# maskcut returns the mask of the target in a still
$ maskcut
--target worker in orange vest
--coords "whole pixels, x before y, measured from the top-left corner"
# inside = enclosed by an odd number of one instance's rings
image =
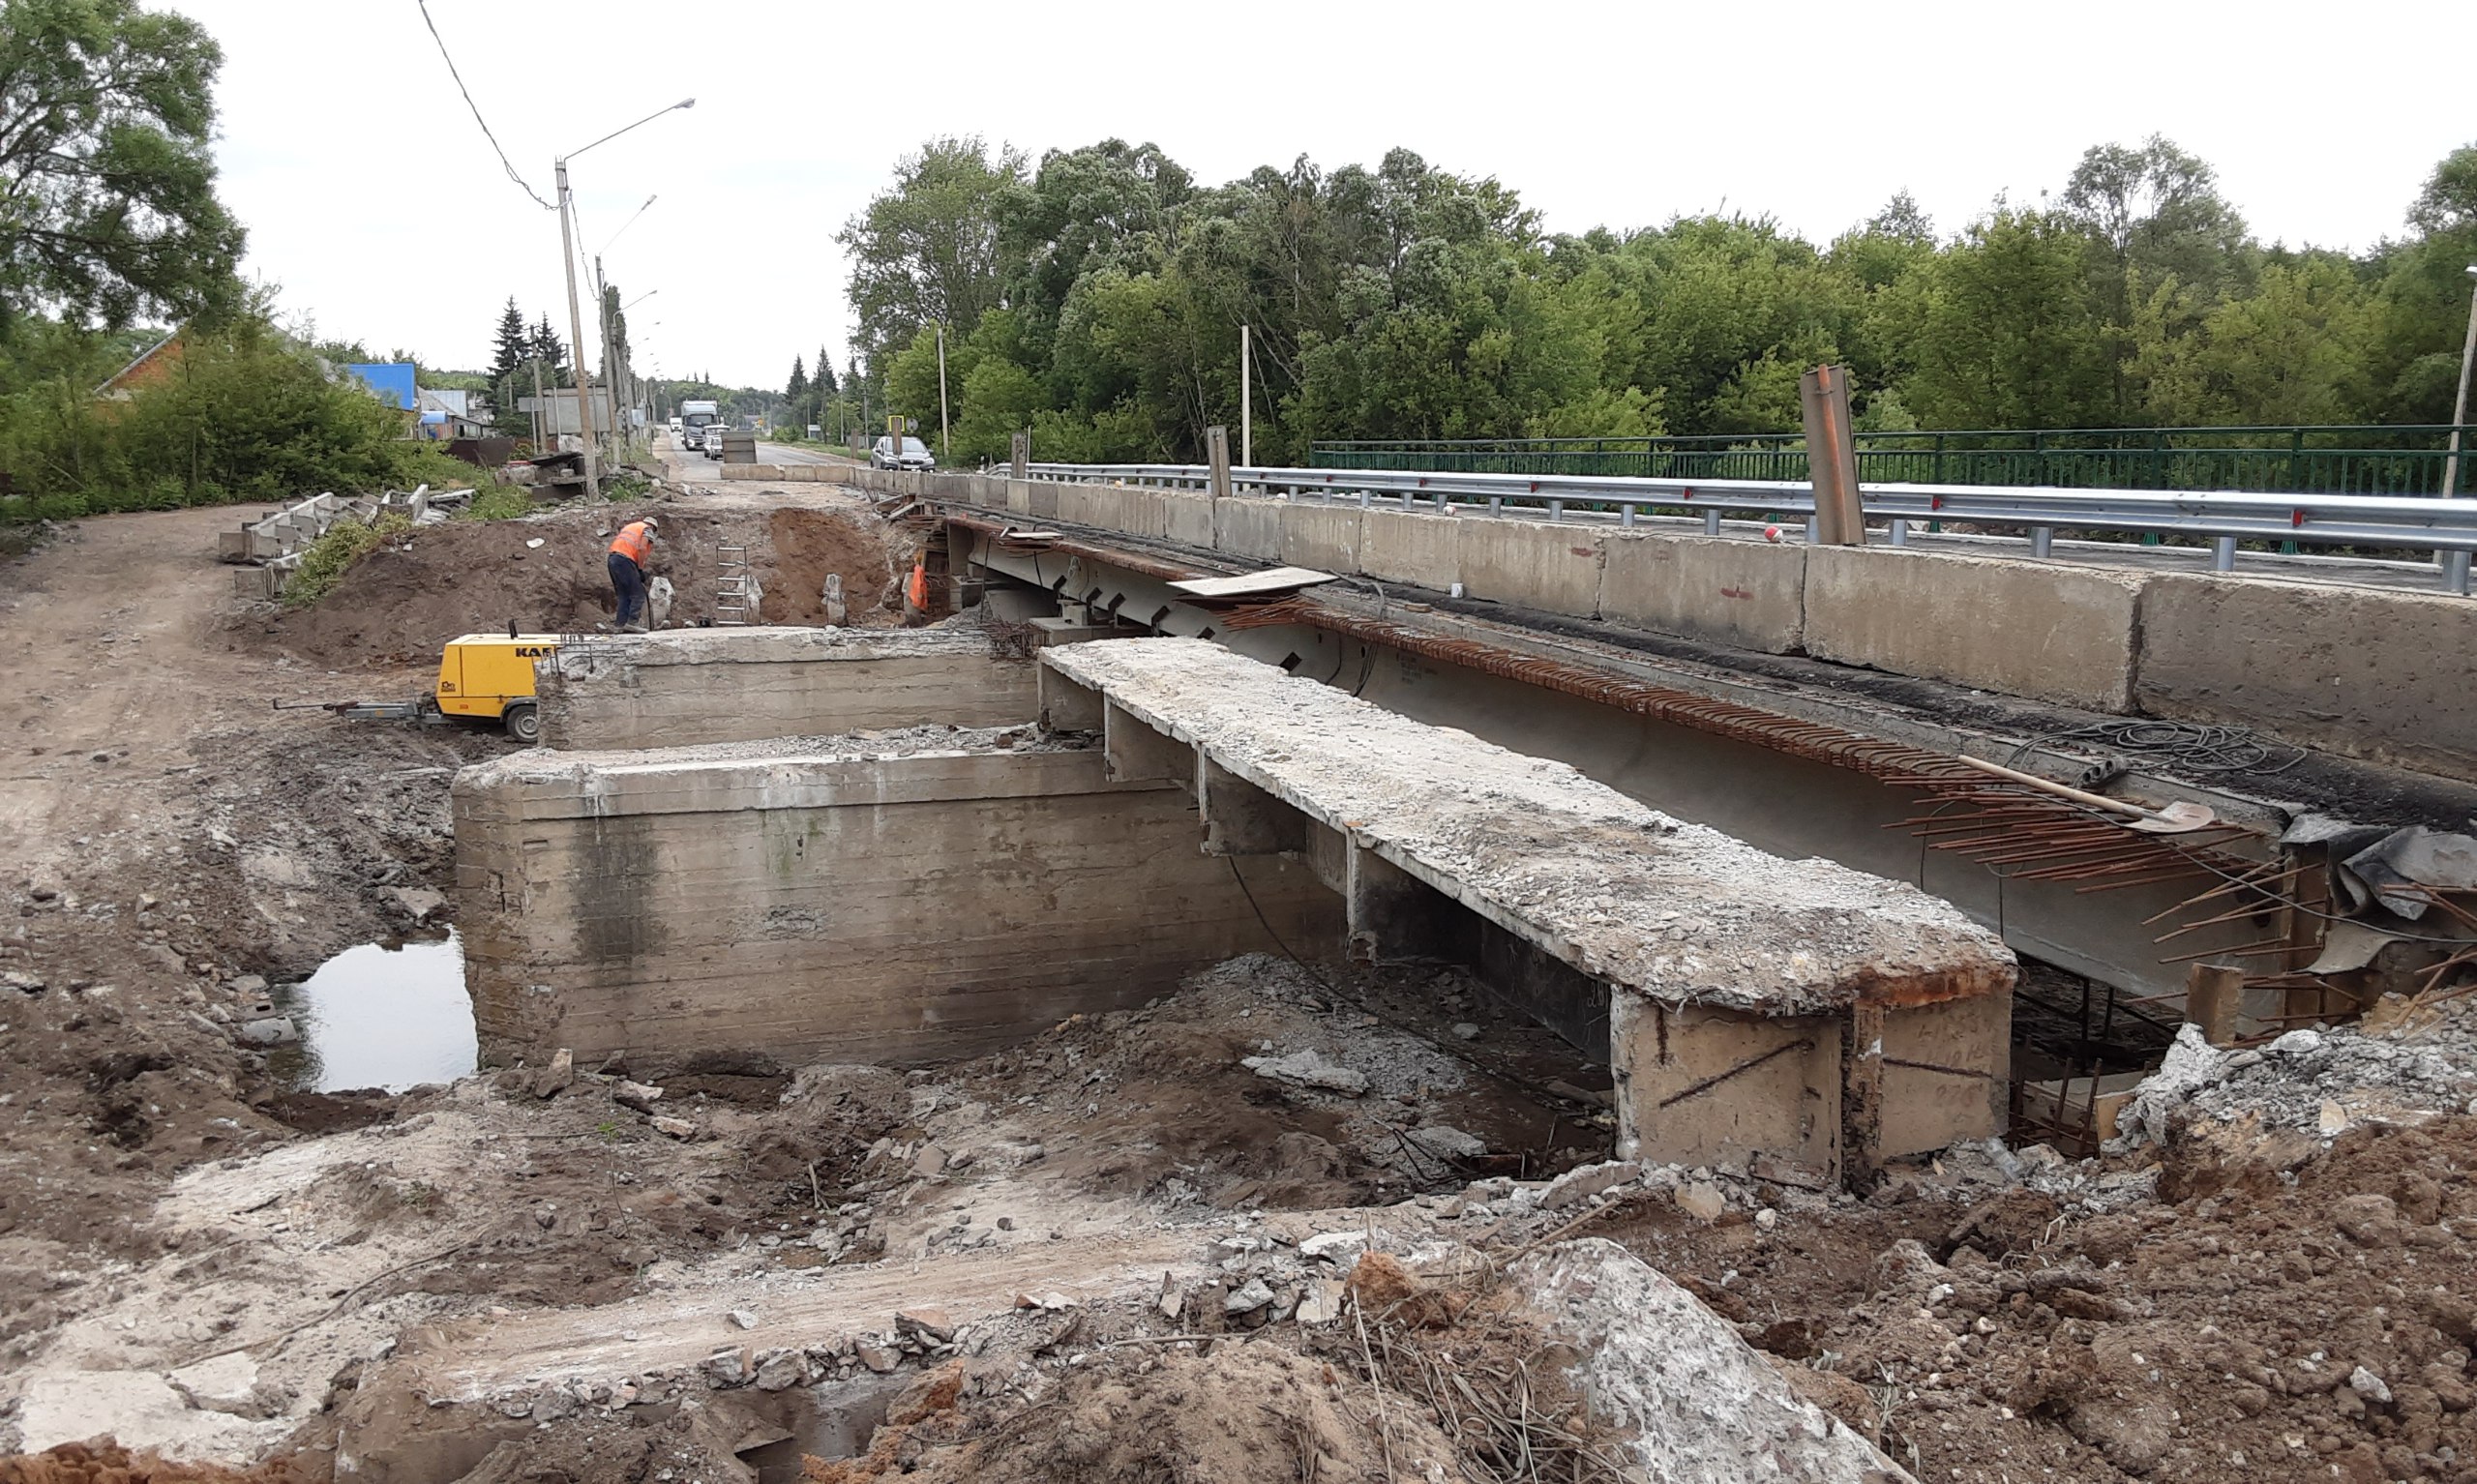
[[[916,558],[914,568],[907,583],[907,599],[914,610],[925,615],[929,606],[928,596],[929,592],[925,567],[925,558]]]
[[[616,596],[617,608],[614,627],[622,631],[645,632],[646,592],[645,567],[658,533],[658,522],[650,518],[625,523],[610,546],[606,566]]]

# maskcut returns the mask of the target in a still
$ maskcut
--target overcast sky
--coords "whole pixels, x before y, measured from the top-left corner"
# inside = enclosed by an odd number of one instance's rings
[[[604,247],[606,271],[629,297],[655,292],[630,313],[642,370],[774,385],[823,341],[842,362],[849,324],[834,231],[884,185],[895,158],[934,134],[979,134],[1038,153],[1113,136],[1155,141],[1208,184],[1306,154],[1324,165],[1369,163],[1400,144],[1453,171],[1505,180],[1557,230],[1640,226],[1709,209],[1769,214],[1820,242],[1908,188],[1948,233],[2006,193],[2022,203],[2059,187],[2087,145],[2163,133],[2217,166],[2225,192],[2264,239],[2360,248],[2402,231],[2404,207],[2439,157],[2477,138],[2477,116],[2451,68],[2472,34],[2462,3],[2376,0],[2343,7],[2145,0],[2073,4],[945,4],[922,12],[761,0],[651,4],[617,0],[430,0],[430,10],[484,116],[532,188],[549,197],[552,158],[687,95],[698,103],[579,158],[573,169],[586,251]],[[486,365],[494,316],[506,296],[566,328],[556,219],[508,179],[459,95],[412,0],[168,0],[206,24],[224,45],[220,156],[226,198],[250,228],[249,267],[325,334],[463,369]]]

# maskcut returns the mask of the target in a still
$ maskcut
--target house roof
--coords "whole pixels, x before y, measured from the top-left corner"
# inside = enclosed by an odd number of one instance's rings
[[[177,341],[187,329],[185,321],[153,343],[123,367],[94,388],[93,395],[104,396],[119,388],[130,376]]]

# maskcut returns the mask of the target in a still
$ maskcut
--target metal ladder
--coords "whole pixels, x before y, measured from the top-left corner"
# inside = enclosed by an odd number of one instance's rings
[[[743,546],[719,546],[717,549],[718,571],[714,621],[717,626],[747,626],[755,620],[747,549]]]

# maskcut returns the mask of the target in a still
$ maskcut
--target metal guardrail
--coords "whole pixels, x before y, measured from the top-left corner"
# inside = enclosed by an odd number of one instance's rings
[[[1912,523],[1955,521],[2024,531],[2033,557],[2047,557],[2057,531],[2206,539],[2218,571],[2233,571],[2239,541],[2368,549],[2393,554],[2440,553],[2444,586],[2464,596],[2469,592],[2470,552],[2477,551],[2477,499],[2246,491],[2198,492],[1884,483],[1861,485],[1861,500],[1869,520],[1888,520],[1891,545],[1906,545]],[[1793,516],[1811,532],[1814,504],[1811,487],[1803,480],[1702,481],[1585,476],[1246,467],[1231,470],[1234,494],[1486,516],[1516,511],[1629,528],[1648,517],[1700,519],[1706,535],[1719,535],[1724,517],[1753,514],[1770,522]],[[1188,489],[1209,489],[1210,469],[1197,465],[1032,463],[1027,472],[1042,479]]]
[[[2392,495],[2477,494],[2477,460],[2462,460],[2458,491],[2443,490],[2451,428],[2447,425],[2315,425],[2194,428],[1862,431],[1853,435],[1860,478],[1869,482],[2157,490],[2237,490]],[[1804,438],[1797,432],[1571,438],[1425,439],[1318,441],[1309,452],[1315,467],[1390,471],[1539,473],[1703,480],[1803,479],[1806,474]],[[2477,443],[2477,426],[2462,429],[2462,443]]]

